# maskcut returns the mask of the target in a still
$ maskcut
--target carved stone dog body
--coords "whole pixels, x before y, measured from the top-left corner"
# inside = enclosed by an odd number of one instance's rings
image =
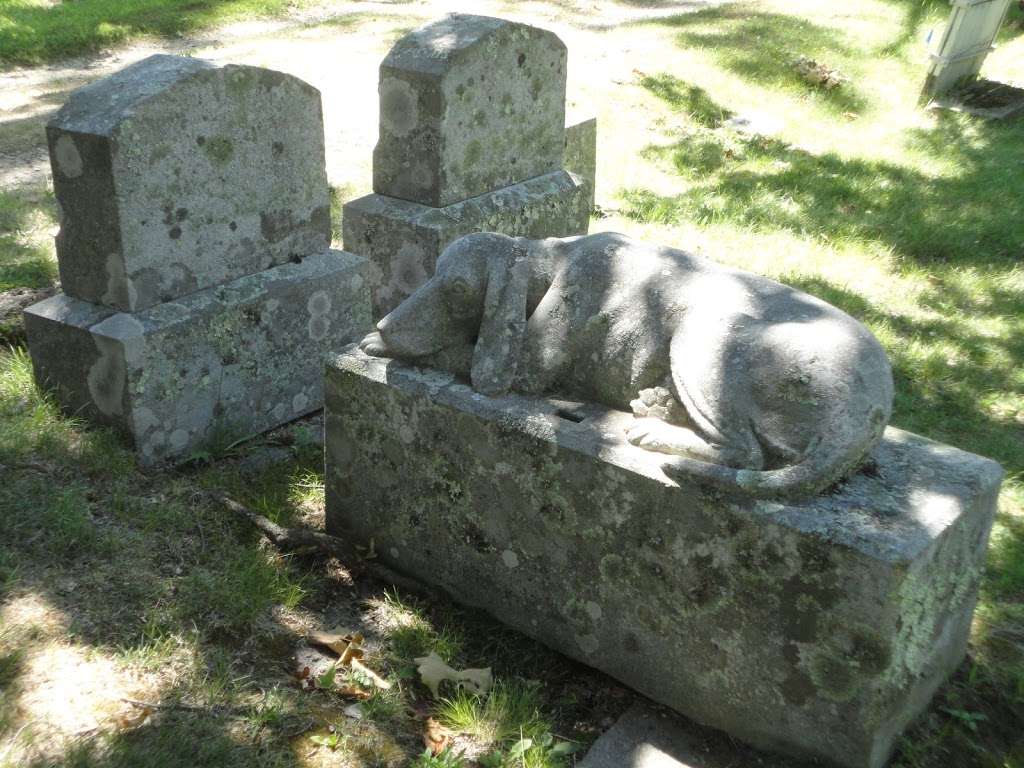
[[[493,396],[512,390],[532,394],[556,393],[633,411],[640,417],[627,434],[631,443],[674,456],[662,466],[670,477],[688,476],[762,496],[798,495],[819,492],[856,467],[880,439],[890,415],[893,392],[891,369],[882,347],[865,327],[832,305],[755,274],[730,269],[679,250],[648,245],[614,233],[533,242],[484,232],[458,239],[440,256],[435,276],[384,319],[362,345],[368,353],[411,360],[469,376],[476,391]]]

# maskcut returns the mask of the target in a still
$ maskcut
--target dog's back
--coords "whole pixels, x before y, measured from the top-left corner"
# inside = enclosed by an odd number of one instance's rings
[[[880,438],[890,414],[893,391],[891,368],[882,346],[863,325],[839,309],[805,293],[752,273],[731,269],[675,249],[650,246],[610,232],[564,242],[563,264],[555,285],[564,301],[570,329],[562,390],[624,409],[642,388],[670,384],[702,438],[717,444],[750,449],[751,463],[739,469],[775,471],[799,465],[814,477],[812,485],[826,484],[855,466]]]

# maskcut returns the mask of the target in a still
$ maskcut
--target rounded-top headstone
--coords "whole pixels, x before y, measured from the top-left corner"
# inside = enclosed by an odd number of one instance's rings
[[[555,34],[531,26],[483,16],[453,14],[404,36],[391,50],[380,67],[380,134],[374,153],[374,192],[438,208],[560,169],[563,161],[567,49]]]
[[[321,100],[318,90],[291,75],[249,66],[217,66],[199,59],[155,55],[75,92],[46,127],[56,193],[62,217],[57,248],[63,291],[74,297],[132,312],[326,249],[330,241],[329,193],[326,176]]]

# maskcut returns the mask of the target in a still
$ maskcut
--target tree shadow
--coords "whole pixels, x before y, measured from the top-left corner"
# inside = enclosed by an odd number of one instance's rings
[[[694,122],[709,128],[716,128],[735,114],[714,101],[705,89],[685,82],[667,73],[661,73],[654,75],[644,75],[640,82],[641,86],[660,98],[677,111],[687,114]]]
[[[838,239],[851,238],[885,242],[907,262],[935,265],[959,263],[977,266],[1011,266],[1017,261],[1024,238],[1024,220],[1007,201],[1024,194],[1024,179],[1015,168],[1024,164],[1024,127],[1009,125],[978,124],[961,116],[942,114],[934,128],[912,131],[908,144],[945,158],[959,168],[957,173],[936,178],[889,161],[842,157],[834,153],[816,154],[774,138],[738,136],[714,131],[697,131],[672,144],[648,146],[645,156],[666,161],[692,182],[686,191],[672,196],[638,188],[626,192],[627,214],[636,219],[666,222],[728,219],[742,226],[774,228]],[[685,102],[693,87],[665,73],[644,82],[650,91],[675,106]],[[702,93],[694,119],[705,124],[729,112]]]
[[[24,236],[24,232],[31,227],[40,214],[50,221],[55,217],[54,200],[51,193],[39,194],[31,197],[17,191],[12,194],[0,191],[0,292],[18,288],[43,288],[54,284],[57,278],[57,266],[50,248],[31,241]]]
[[[888,4],[903,8],[903,17],[900,23],[897,35],[889,42],[880,48],[879,52],[885,55],[893,55],[898,53],[919,34],[919,28],[926,19],[937,14],[944,13],[948,15],[950,4],[945,0],[885,0]],[[941,33],[941,28],[932,33]]]
[[[818,25],[805,19],[779,13],[754,11],[750,6],[729,4],[639,23],[654,24],[676,30],[676,42],[680,47],[701,49],[726,70],[760,86],[784,89],[817,96],[822,104],[838,112],[862,110],[868,102],[851,82],[830,90],[810,86],[793,65],[802,55],[834,65],[836,58],[848,60],[854,52],[840,30]]]

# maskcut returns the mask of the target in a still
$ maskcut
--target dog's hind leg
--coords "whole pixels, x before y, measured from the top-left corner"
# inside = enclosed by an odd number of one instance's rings
[[[732,467],[757,470],[764,466],[765,458],[753,427],[752,401],[748,389],[750,378],[744,364],[743,346],[745,330],[759,321],[742,313],[727,313],[714,306],[711,311],[691,311],[677,327],[669,346],[672,385],[687,416],[687,426],[678,426],[658,420],[639,419],[628,432],[630,442],[646,449]]]
[[[627,431],[627,440],[632,444],[649,451],[691,458],[707,462],[726,466],[748,468],[755,462],[759,463],[759,457],[752,457],[749,450],[709,442],[692,429],[668,423],[657,418],[645,417],[636,420]]]

